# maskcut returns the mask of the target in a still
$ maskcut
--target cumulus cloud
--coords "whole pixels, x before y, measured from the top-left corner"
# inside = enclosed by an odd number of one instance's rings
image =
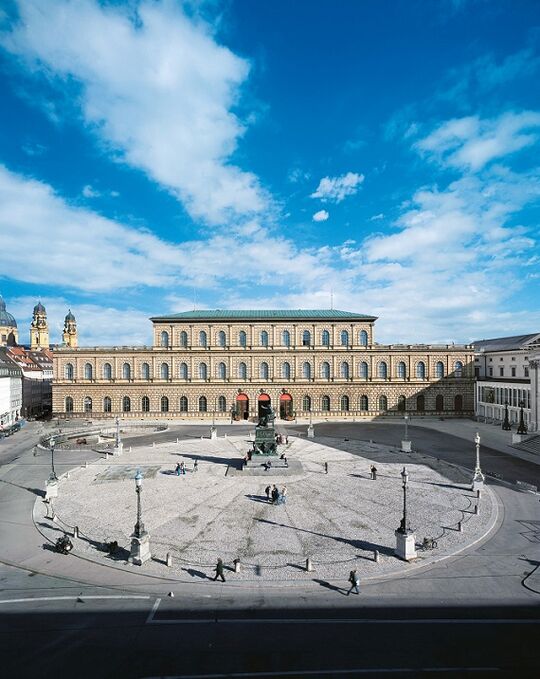
[[[339,203],[347,197],[356,194],[360,186],[364,180],[364,175],[351,172],[338,177],[325,177],[321,179],[315,192],[310,195],[311,198],[316,198],[320,199],[324,202],[330,202]]]
[[[318,222],[320,222],[328,220],[329,216],[329,212],[325,210],[321,210],[315,213],[314,213],[312,217],[313,221]]]
[[[426,137],[415,143],[414,147],[427,157],[447,166],[473,171],[478,171],[491,161],[498,159],[537,143],[540,124],[540,112],[524,111],[519,113],[508,112],[496,118],[490,119],[481,119],[477,116],[470,116],[447,121],[438,127]]]
[[[45,12],[41,0],[18,0],[20,21],[1,37],[1,44],[33,73],[43,75],[63,89],[70,81],[79,84],[73,98],[89,127],[118,159],[144,172],[182,201],[192,216],[213,223],[258,212],[268,207],[268,198],[255,175],[236,166],[231,159],[246,128],[232,110],[239,101],[242,85],[248,76],[249,64],[216,41],[208,24],[188,17],[175,2],[142,0],[137,6],[102,4],[95,0],[48,0]]]

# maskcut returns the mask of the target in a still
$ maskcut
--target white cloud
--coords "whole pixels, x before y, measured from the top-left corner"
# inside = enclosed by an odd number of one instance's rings
[[[199,18],[189,19],[175,2],[142,0],[135,9],[132,3],[119,6],[103,5],[95,0],[48,0],[45,12],[41,0],[19,0],[18,7],[21,20],[0,38],[3,46],[22,61],[31,72],[42,74],[64,89],[71,80],[81,85],[76,101],[87,124],[119,160],[140,169],[182,201],[191,215],[213,223],[258,212],[268,207],[269,199],[256,176],[234,165],[230,160],[246,128],[232,110],[239,101],[241,87],[249,74],[249,63],[216,42],[210,27]]]
[[[509,112],[493,119],[481,119],[477,116],[470,116],[445,122],[423,139],[415,143],[414,147],[429,158],[433,159],[444,165],[472,171],[480,170],[489,162],[520,150],[537,142],[538,136],[537,131],[540,127],[540,113],[532,111],[524,111],[519,113]]]
[[[380,214],[373,215],[370,219],[370,221],[378,221],[384,219],[384,214],[382,213],[378,213]]]
[[[89,198],[100,197],[101,193],[90,185],[85,185],[82,190],[82,195],[85,197]]]
[[[318,222],[326,221],[329,217],[329,213],[325,210],[321,210],[315,213],[314,213],[312,217],[313,221]]]
[[[321,179],[315,192],[311,194],[310,198],[319,198],[324,202],[326,201],[338,203],[345,199],[348,196],[356,194],[360,186],[364,180],[364,175],[351,172],[349,172],[344,175],[337,177],[325,177]]]

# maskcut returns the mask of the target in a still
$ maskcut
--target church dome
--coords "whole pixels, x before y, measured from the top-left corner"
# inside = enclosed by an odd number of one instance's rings
[[[46,309],[45,308],[41,303],[40,300],[37,305],[34,308],[34,314],[39,313],[46,313]]]
[[[70,309],[69,309],[68,313],[65,318],[65,322],[75,322],[75,318]]]
[[[6,306],[5,302],[0,295],[0,326],[5,327],[18,327],[15,319],[10,313],[6,311]]]

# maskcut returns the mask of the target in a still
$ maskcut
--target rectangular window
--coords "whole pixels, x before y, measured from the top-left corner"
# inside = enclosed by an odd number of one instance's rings
[[[503,377],[504,375],[504,367],[500,367],[499,370],[500,376]]]
[[[480,369],[479,367],[475,367],[475,377],[478,378],[480,377]]]
[[[491,367],[489,367],[488,372],[489,372],[489,376],[492,377],[493,375],[493,368]]]
[[[516,369],[517,368],[513,367],[511,369],[511,375],[512,377],[516,377]]]
[[[529,369],[528,367],[524,367],[524,375],[525,377],[529,377]]]

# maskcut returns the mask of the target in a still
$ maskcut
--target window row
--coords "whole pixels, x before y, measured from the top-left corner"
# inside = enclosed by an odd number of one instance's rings
[[[313,333],[308,330],[304,330],[301,334],[301,346],[313,346]],[[209,346],[208,334],[205,330],[198,331],[197,342],[198,346],[204,348]],[[222,347],[228,346],[227,335],[224,331],[220,331],[216,334],[215,341],[215,346]],[[262,347],[269,347],[269,333],[265,330],[258,332],[258,345]],[[291,334],[289,330],[285,330],[280,333],[280,345],[286,347],[291,347]],[[350,346],[351,333],[346,330],[342,330],[339,334],[339,344],[342,346]],[[168,331],[161,331],[159,339],[160,346],[165,348],[171,346],[170,341],[170,336]],[[330,347],[331,338],[330,331],[324,329],[320,335],[320,345]],[[237,334],[237,344],[242,347],[248,346],[248,336],[246,332],[242,330]],[[361,330],[358,334],[358,344],[361,346],[368,346],[368,334],[365,330]],[[179,333],[179,346],[184,347],[188,347],[188,334],[185,330]]]
[[[348,379],[353,375],[349,362],[343,361],[339,365],[337,378]],[[325,361],[319,365],[318,377],[330,380],[333,376],[330,363]],[[385,361],[379,361],[376,366],[376,377],[380,379],[388,379],[389,374],[388,365]],[[426,365],[422,360],[414,365],[414,374],[416,379],[427,379]],[[228,370],[224,361],[216,364],[215,377],[219,379],[225,379],[233,376],[228,374]],[[263,361],[259,364],[256,376],[262,379],[270,379],[270,368],[268,363]],[[294,376],[290,362],[283,362],[279,369],[281,378],[290,379]],[[305,379],[312,379],[313,365],[307,361],[301,365],[300,376]],[[358,371],[357,376],[362,379],[368,379],[370,375],[368,362],[363,361],[358,364]],[[407,366],[403,361],[396,363],[395,376],[399,379],[407,379]],[[197,378],[207,380],[209,375],[209,368],[206,362],[200,362],[197,368]],[[242,379],[248,379],[248,368],[246,362],[240,362],[237,367],[235,377]],[[159,368],[159,378],[167,380],[172,376],[169,363],[163,362]],[[187,380],[190,376],[188,364],[183,362],[178,365],[178,378]],[[122,379],[129,380],[134,377],[131,364],[126,362],[122,367],[121,371]],[[111,363],[106,363],[102,366],[101,378],[110,380],[114,376]],[[149,363],[142,363],[140,370],[140,379],[151,379],[151,372]],[[75,372],[73,364],[67,363],[64,369],[64,376],[66,380],[73,380]],[[435,378],[443,378],[445,374],[444,362],[440,361],[435,364]],[[91,363],[85,363],[84,368],[84,379],[94,379],[94,369]],[[462,361],[455,361],[453,375],[460,378],[463,374],[463,365]]]
[[[358,398],[358,411],[388,411],[388,399],[386,395],[379,396],[377,400],[371,401],[366,394]],[[140,403],[134,404],[128,395],[121,398],[121,412],[128,413],[133,410],[137,412],[155,412],[151,407],[150,397],[146,396],[141,397]],[[423,394],[407,400],[405,396],[398,397],[397,406],[398,411],[414,410],[420,412],[426,411],[425,398]],[[319,411],[328,412],[332,411],[335,404],[331,400],[330,396],[325,395],[320,398],[319,405]],[[342,395],[339,399],[338,409],[342,412],[347,412],[351,410],[351,398],[347,395]],[[166,396],[162,396],[159,400],[157,409],[162,412],[170,412],[170,399]],[[435,411],[441,412],[447,409],[448,400],[445,404],[444,396],[439,394],[435,399]],[[225,396],[219,396],[216,402],[216,411],[223,413],[227,412],[227,401]],[[178,412],[189,412],[189,402],[187,396],[181,396],[178,403]],[[208,412],[208,399],[204,396],[200,396],[197,401],[198,412]],[[307,412],[312,412],[312,397],[305,395],[302,399],[302,411]],[[102,403],[102,412],[108,413],[112,412],[112,398],[105,396]],[[459,412],[463,411],[463,399],[462,395],[455,395],[453,404],[454,410]],[[93,413],[93,401],[91,397],[85,397],[83,401],[83,408],[85,413]],[[65,399],[65,413],[74,413],[74,403],[72,397],[68,396]]]

